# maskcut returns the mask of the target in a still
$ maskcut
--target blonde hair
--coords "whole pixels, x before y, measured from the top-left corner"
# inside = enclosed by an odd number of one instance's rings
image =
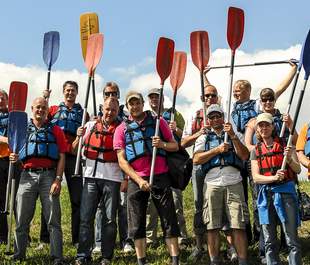
[[[234,85],[234,87],[238,87],[237,86],[241,88],[241,89],[245,89],[249,91],[251,91],[251,85],[249,81],[245,80],[237,80]]]

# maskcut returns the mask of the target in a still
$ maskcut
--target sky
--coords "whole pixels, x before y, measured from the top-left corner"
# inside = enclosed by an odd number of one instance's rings
[[[104,47],[102,59],[96,71],[96,82],[97,102],[102,100],[102,87],[105,82],[114,81],[120,84],[122,101],[128,89],[136,89],[146,95],[149,88],[159,86],[159,78],[156,72],[156,48],[159,37],[164,36],[174,40],[176,50],[186,51],[188,58],[188,65],[185,80],[178,93],[177,106],[186,117],[201,105],[199,101],[199,73],[191,61],[189,40],[190,32],[197,30],[208,30],[211,50],[210,66],[230,64],[230,51],[226,40],[227,12],[229,6],[235,6],[243,9],[245,13],[245,29],[243,41],[236,55],[236,63],[247,63],[263,61],[285,60],[299,57],[301,46],[309,29],[310,24],[309,14],[310,0],[293,1],[287,0],[234,1],[222,0],[191,0],[150,1],[134,0],[130,1],[84,0],[56,0],[52,1],[32,0],[22,1],[12,0],[1,3],[0,15],[1,31],[0,70],[0,87],[8,89],[10,82],[15,80],[28,82],[29,87],[27,111],[29,111],[31,101],[44,89],[46,82],[46,67],[42,59],[43,33],[53,30],[60,31],[60,50],[59,57],[52,69],[51,82],[52,93],[50,102],[57,105],[62,99],[62,84],[67,80],[76,80],[80,85],[78,102],[84,104],[87,79],[87,74],[80,48],[79,16],[86,12],[95,12],[99,15],[100,30],[104,35]],[[234,80],[247,79],[252,83],[254,99],[259,94],[259,90],[264,87],[275,88],[290,70],[289,65],[273,65],[275,66],[248,68],[235,70]],[[215,84],[223,97],[228,94],[228,86],[229,74],[228,70],[212,70],[208,76],[211,82]],[[165,84],[165,107],[171,106],[172,95],[169,79]],[[290,91],[287,91],[278,103],[278,107],[284,111]],[[300,121],[297,126],[306,121],[306,109],[302,108]],[[309,95],[306,91],[305,102],[310,99]],[[298,88],[303,84],[301,77]]]

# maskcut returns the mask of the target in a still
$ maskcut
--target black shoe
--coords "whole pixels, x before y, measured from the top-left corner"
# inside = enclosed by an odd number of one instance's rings
[[[83,258],[77,258],[74,262],[73,264],[76,265],[87,265],[91,263],[91,259]]]
[[[54,265],[64,265],[65,264],[63,259],[54,259],[53,264]]]

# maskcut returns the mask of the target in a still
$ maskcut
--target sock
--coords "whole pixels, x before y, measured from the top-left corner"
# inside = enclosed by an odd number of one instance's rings
[[[238,257],[238,264],[241,265],[247,265],[248,264],[246,259],[245,259]]]
[[[179,265],[179,256],[171,256],[172,261],[172,265]]]
[[[146,263],[146,257],[142,257],[144,258],[137,258],[138,265],[145,265]]]

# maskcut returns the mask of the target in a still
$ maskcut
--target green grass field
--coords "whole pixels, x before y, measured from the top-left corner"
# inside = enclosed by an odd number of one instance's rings
[[[49,247],[37,253],[34,249],[38,245],[40,226],[40,205],[38,202],[34,220],[32,223],[30,232],[32,241],[27,251],[27,261],[14,264],[50,264],[49,253]],[[64,254],[67,264],[71,264],[74,260],[76,249],[70,244],[71,240],[70,227],[70,206],[68,194],[66,187],[63,187],[61,196],[62,212],[62,225],[64,237]],[[302,224],[299,232],[302,244],[303,265],[310,265],[310,221]],[[194,210],[191,184],[189,185],[184,193],[184,209],[189,235],[193,237],[193,230],[192,223]],[[160,265],[169,264],[169,257],[164,245],[162,244],[156,247],[148,247],[148,261],[152,264]],[[136,260],[135,255],[128,255],[126,256],[117,248],[112,264],[122,265],[129,264],[136,264]],[[259,260],[257,256],[257,244],[249,247],[249,264],[259,264]],[[192,249],[191,247],[181,251],[181,260],[182,264],[194,264],[187,261]],[[5,245],[0,245],[0,264],[12,264],[4,253]],[[310,194],[310,182],[302,182],[301,185],[302,190],[306,191]],[[208,259],[206,254],[204,259],[199,263],[195,263],[195,265],[204,264],[208,264]],[[286,260],[286,255],[281,254],[281,259],[283,260],[283,264],[288,264]],[[98,264],[100,260],[99,256],[94,257],[94,264]],[[224,252],[225,247],[223,243],[222,249]],[[223,264],[232,264],[228,261]]]

